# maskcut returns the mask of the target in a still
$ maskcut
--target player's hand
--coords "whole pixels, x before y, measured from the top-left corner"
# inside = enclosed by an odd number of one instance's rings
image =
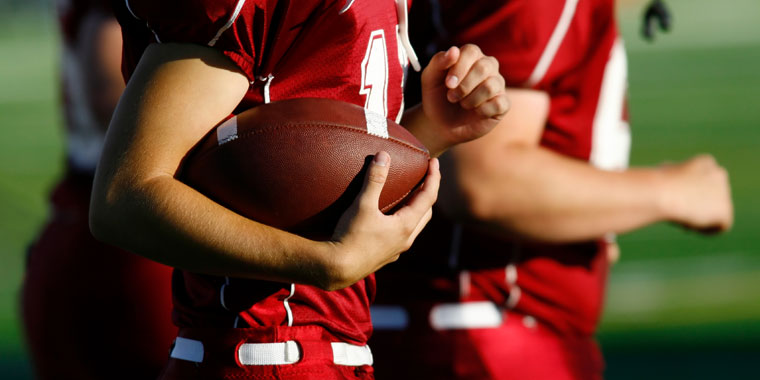
[[[711,155],[700,155],[682,163],[673,165],[667,165],[660,168],[665,177],[665,185],[662,200],[664,209],[669,219],[690,229],[705,233],[712,233],[724,231],[730,229],[733,223],[733,207],[731,197],[729,179],[727,171],[717,163]]]
[[[334,248],[333,256],[336,261],[334,267],[338,268],[337,278],[342,279],[333,290],[349,286],[397,259],[401,253],[409,249],[414,240],[432,216],[432,205],[436,201],[440,180],[438,159],[430,159],[426,180],[422,186],[404,206],[391,215],[385,215],[379,209],[379,199],[389,171],[390,157],[386,152],[379,152],[373,160],[366,174],[362,190],[348,210],[343,214],[338,223],[331,242]]]
[[[461,48],[453,47],[447,51],[437,53],[422,73],[422,105],[424,113],[433,123],[438,130],[432,131],[441,138],[445,148],[480,137],[492,130],[510,108],[505,89],[505,81],[499,72],[499,63],[495,58],[484,55],[476,45],[468,44]]]

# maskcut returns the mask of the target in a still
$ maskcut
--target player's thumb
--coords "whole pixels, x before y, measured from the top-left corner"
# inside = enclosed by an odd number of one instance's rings
[[[379,151],[374,157],[370,164],[365,177],[363,187],[360,196],[360,204],[363,206],[378,208],[380,195],[387,179],[390,162],[390,155],[384,151]]]
[[[425,69],[422,74],[422,82],[423,87],[443,85],[447,79],[448,70],[458,61],[461,52],[458,47],[453,46],[444,52],[442,51],[435,54]]]

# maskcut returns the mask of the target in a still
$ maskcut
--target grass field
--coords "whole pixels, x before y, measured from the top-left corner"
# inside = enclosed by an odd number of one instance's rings
[[[734,229],[724,236],[705,238],[669,225],[656,225],[620,238],[624,258],[613,269],[600,336],[608,362],[608,379],[668,379],[757,378],[755,363],[760,354],[760,231],[760,176],[760,127],[760,2],[753,0],[712,1],[706,0],[667,0],[675,12],[675,32],[659,37],[655,44],[644,43],[637,37],[639,6],[628,0],[621,11],[622,28],[629,48],[630,98],[634,139],[632,165],[647,165],[684,159],[697,153],[712,152],[730,172],[737,218]],[[0,377],[7,379],[30,379],[18,327],[17,294],[23,271],[24,249],[46,216],[46,194],[61,169],[62,145],[56,83],[57,42],[50,14],[0,12],[0,227]]]
[[[760,109],[757,105],[760,100],[760,2],[745,0],[718,3],[700,0],[674,1],[668,1],[675,13],[674,33],[660,36],[655,44],[644,43],[637,35],[639,10],[621,9],[621,25],[629,49],[630,95],[634,141],[632,155],[632,165],[647,165],[684,159],[697,153],[710,152],[729,170],[736,213],[735,226],[730,233],[717,237],[702,237],[673,226],[660,224],[620,237],[623,259],[613,269],[600,336],[608,363],[607,378],[612,379],[731,379],[758,378],[754,363],[760,352],[760,204],[760,178],[757,167],[760,162]]]

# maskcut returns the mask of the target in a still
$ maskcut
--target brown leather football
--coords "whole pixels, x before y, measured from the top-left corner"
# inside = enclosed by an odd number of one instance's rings
[[[413,135],[396,123],[361,107],[337,100],[301,98],[274,102],[252,108],[219,125],[189,153],[178,176],[182,181],[224,206],[252,220],[311,237],[329,237],[337,221],[359,192],[367,165],[377,151],[386,150],[391,156],[390,171],[380,199],[379,207],[384,213],[393,210],[420,184],[426,173],[429,157],[427,150]]]

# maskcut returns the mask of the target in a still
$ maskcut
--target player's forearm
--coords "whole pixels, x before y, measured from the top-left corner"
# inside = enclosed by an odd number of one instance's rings
[[[91,211],[91,228],[96,237],[102,240],[171,266],[195,272],[238,277],[302,283],[330,288],[333,281],[339,281],[340,274],[332,264],[328,244],[308,240],[249,220],[213,202],[204,196],[168,175],[162,175],[147,179],[127,182],[117,179],[106,189],[96,188]],[[108,200],[97,194],[109,193]]]
[[[155,260],[180,268],[205,273],[294,282],[330,287],[344,275],[339,259],[329,255],[330,245],[307,240],[241,217],[173,178],[188,151],[238,104],[248,87],[248,81],[226,57],[211,49],[194,45],[163,44],[150,46],[144,54],[117,107],[106,137],[103,153],[95,176],[90,213],[91,229],[97,238]]]
[[[611,172],[599,170],[584,162],[561,156],[544,148],[525,146],[505,147],[497,160],[482,159],[476,163],[457,154],[456,147],[451,153],[458,163],[452,163],[456,175],[452,179],[457,190],[440,193],[442,201],[447,203],[443,207],[466,218],[479,221],[494,228],[541,241],[568,242],[598,238],[610,232],[622,233],[668,218],[663,202],[663,175],[656,169],[634,169],[623,172]],[[458,210],[450,205],[458,203],[462,205]]]

